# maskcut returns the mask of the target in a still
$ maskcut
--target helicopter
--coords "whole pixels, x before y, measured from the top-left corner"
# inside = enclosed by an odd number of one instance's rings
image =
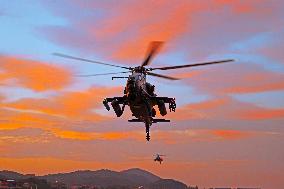
[[[164,159],[160,157],[163,156],[164,156],[166,155],[162,155],[156,154],[156,156],[154,160],[155,161],[157,161],[161,164],[163,160]]]
[[[127,79],[126,85],[124,89],[124,95],[119,97],[112,97],[103,99],[103,104],[108,112],[111,109],[109,103],[110,103],[117,117],[121,117],[124,111],[125,106],[129,106],[132,114],[135,118],[128,120],[128,122],[141,122],[145,124],[146,134],[146,140],[149,141],[150,139],[150,127],[153,123],[166,122],[170,122],[170,120],[158,118],[155,118],[157,113],[154,106],[158,106],[158,109],[161,116],[165,116],[167,113],[166,103],[167,104],[170,112],[175,112],[176,106],[175,98],[169,97],[162,97],[158,96],[155,92],[155,86],[146,81],[146,77],[147,75],[161,78],[171,80],[180,80],[177,78],[152,72],[152,71],[157,70],[168,70],[184,68],[201,66],[224,63],[235,61],[232,59],[206,62],[173,66],[159,67],[152,68],[148,67],[151,62],[153,58],[157,53],[161,47],[163,43],[162,41],[152,41],[149,46],[144,60],[140,66],[133,67],[129,67],[120,65],[116,65],[103,62],[86,59],[68,55],[60,53],[53,53],[53,55],[75,60],[83,61],[85,62],[126,69],[127,71],[111,73],[93,74],[77,75],[83,77],[88,77],[104,75],[112,75],[124,73],[130,73],[129,77],[112,77],[112,79],[123,78]]]

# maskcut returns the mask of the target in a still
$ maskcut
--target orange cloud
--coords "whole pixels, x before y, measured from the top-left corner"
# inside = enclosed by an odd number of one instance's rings
[[[201,46],[195,43],[202,43],[202,35],[205,31],[211,34],[210,29],[213,29],[212,23],[207,23],[210,18],[203,20],[202,13],[207,13],[211,14],[220,13],[226,8],[229,8],[233,10],[233,15],[238,16],[243,13],[256,14],[263,13],[265,7],[257,1],[246,2],[220,1],[216,0],[216,1],[203,2],[179,1],[174,4],[170,1],[157,1],[128,3],[118,7],[118,8],[111,7],[111,13],[107,21],[103,22],[104,27],[100,30],[92,29],[99,39],[103,38],[103,39],[107,40],[123,37],[123,43],[119,40],[112,46],[117,47],[113,52],[113,57],[116,59],[128,59],[132,60],[138,58],[142,58],[149,42],[157,40],[169,42],[170,48],[173,48],[175,41],[186,38],[190,36],[197,37],[201,37],[201,40],[193,41],[195,44],[183,44],[185,48],[192,46]],[[199,24],[203,21],[206,26]],[[125,32],[130,34],[125,37]],[[92,28],[92,24],[90,24],[90,28]],[[141,10],[138,13],[137,10]],[[129,15],[134,15],[130,17]]]
[[[38,157],[34,158],[30,157],[26,157],[24,158],[0,158],[0,167],[3,169],[7,169],[17,171],[24,173],[29,173],[46,174],[54,172],[61,172],[72,171],[80,169],[94,169],[103,168],[101,162],[87,161],[78,161],[62,159],[50,157]]]
[[[151,160],[141,162],[129,161],[121,161],[120,163],[108,161],[97,161],[94,155],[93,161],[73,160],[65,159],[61,158],[47,157],[40,157],[34,158],[30,157],[20,158],[0,158],[0,165],[2,169],[8,170],[12,170],[28,174],[28,173],[45,174],[64,172],[69,172],[79,170],[90,170],[107,169],[118,170],[116,171],[124,170],[128,168],[132,168],[139,167],[146,170],[149,170],[154,173],[157,172],[156,168],[156,164]],[[177,172],[182,164],[181,162],[172,162],[167,164],[170,166],[170,170]],[[198,162],[194,164],[185,164],[192,168],[196,167],[201,166]],[[166,176],[161,173],[155,173],[161,176]],[[170,173],[166,173],[169,175],[166,177],[169,177]]]
[[[104,120],[104,116],[100,116],[100,115],[94,112],[94,110],[102,106],[102,102],[104,98],[110,95],[113,95],[122,91],[121,87],[108,88],[104,87],[93,87],[85,91],[66,92],[62,92],[57,95],[52,97],[39,99],[29,98],[21,99],[17,101],[9,103],[6,103],[6,107],[13,108],[20,110],[31,111],[35,111],[39,113],[42,113],[53,116],[61,116],[67,118],[98,121]]]
[[[70,131],[66,130],[52,129],[52,131],[56,137],[58,137],[64,139],[83,140],[114,140],[131,139],[140,140],[138,141],[144,140],[144,133],[142,132],[137,131],[117,132],[88,132]]]
[[[129,24],[133,22],[139,24],[139,28],[134,38],[128,38],[126,42],[122,44],[119,48],[114,51],[113,56],[116,59],[128,59],[133,60],[139,57],[143,57],[148,44],[152,41],[170,41],[175,39],[181,34],[186,32],[190,19],[190,15],[196,9],[197,5],[188,5],[190,4],[185,2],[173,5],[170,1],[153,1],[152,7],[146,6],[145,3],[140,3],[129,5],[127,5],[120,10],[118,17],[114,18],[112,23],[107,23],[110,25],[106,28],[112,27],[113,23],[117,23],[122,24],[125,28],[129,27]],[[137,14],[137,9],[147,9],[147,14],[142,12]],[[134,17],[129,18],[129,11],[133,12]],[[116,30],[111,30],[111,32],[119,33],[120,29]],[[128,19],[123,19],[128,16]]]
[[[2,121],[0,123],[0,131],[3,130],[12,130],[20,128],[23,128],[24,127],[22,123],[16,123],[8,122],[8,123],[5,121],[6,122]]]
[[[170,1],[153,1],[151,0],[147,2],[121,2],[121,5],[113,7],[112,5],[104,2],[100,2],[92,5],[81,5],[85,3],[78,3],[74,2],[75,6],[80,6],[87,11],[93,11],[102,9],[108,13],[104,15],[96,22],[86,20],[82,21],[70,15],[64,15],[71,19],[72,28],[48,28],[45,32],[51,33],[53,39],[54,39],[69,46],[90,52],[96,51],[96,52],[105,54],[109,57],[110,53],[113,59],[137,61],[137,57],[142,60],[148,45],[152,41],[174,41],[190,30],[191,19],[191,15],[196,12],[209,5],[202,3],[194,3],[187,1],[180,1],[174,4]],[[79,26],[85,31],[84,35],[75,31],[70,33],[70,31]],[[90,44],[85,49],[86,44]],[[72,37],[72,41],[68,40]],[[91,45],[93,44],[102,44],[98,45]],[[100,29],[98,31],[98,25]]]
[[[82,19],[82,16],[77,16],[58,9],[58,5],[49,4],[49,7],[59,15],[69,20],[71,24],[66,27],[50,27],[42,29],[54,40],[69,47],[74,48],[91,53],[96,52],[107,57],[111,56],[116,59],[131,60],[137,61],[142,59],[149,42],[155,40],[162,40],[168,42],[170,50],[177,49],[192,55],[203,55],[198,57],[204,58],[215,53],[224,52],[224,48],[240,40],[246,39],[260,32],[270,31],[280,26],[282,22],[280,18],[273,10],[282,11],[278,8],[277,3],[261,2],[254,0],[248,2],[238,1],[214,0],[205,2],[203,1],[192,1],[180,0],[174,3],[168,0],[159,1],[147,0],[149,1],[130,2],[132,1],[120,2],[120,6],[115,6],[106,2],[87,3],[83,2],[68,2],[68,9],[81,8],[88,12],[103,12],[98,18],[96,14],[90,14]],[[76,29],[81,27],[81,32]],[[227,22],[228,18],[233,22]],[[243,25],[242,29],[237,25]],[[67,3],[61,3],[66,6]]]
[[[103,140],[107,141],[118,140],[133,140],[144,143],[145,139],[145,134],[144,130],[132,131],[105,132],[89,131],[78,131],[62,127],[55,127],[42,125],[42,127],[33,127],[32,125],[25,129],[40,128],[42,132],[48,133],[48,138],[46,138],[44,134],[43,137],[36,136],[39,138],[27,136],[21,136],[21,137],[4,134],[4,132],[2,136],[0,134],[0,142],[2,141],[24,143],[44,142],[46,140],[55,140],[54,136],[59,139],[66,140],[88,141]],[[168,144],[174,144],[201,141],[214,141],[220,139],[240,139],[251,136],[251,132],[244,131],[230,130],[219,130],[197,129],[187,129],[183,130],[173,130],[169,131],[159,130],[152,130],[151,134],[155,141],[157,141]],[[16,132],[18,128],[19,129],[24,127],[19,127],[17,128],[11,128],[10,131]],[[5,129],[6,133],[9,129]]]
[[[38,112],[34,112],[30,111],[31,112],[20,111],[16,109],[13,109],[4,107],[0,109],[0,117],[2,118],[0,121],[0,130],[12,130],[22,128],[41,128],[46,129],[56,127],[64,122],[63,119],[55,116],[51,116],[43,114],[39,114]],[[55,124],[58,123],[58,125]]]
[[[71,76],[70,72],[66,69],[58,66],[42,62],[35,61],[31,60],[27,60],[19,58],[0,56],[0,61],[1,63],[0,68],[2,72],[0,74],[0,80],[6,82],[10,80],[15,79],[16,81],[16,85],[18,85],[26,87],[36,91],[53,90],[61,89],[70,84],[71,80]]]
[[[249,137],[251,134],[249,132],[234,130],[212,130],[212,134],[213,134],[219,138],[222,139],[241,139],[247,137]]]
[[[182,130],[160,131],[156,131],[152,132],[153,138],[154,136],[156,141],[157,140],[164,142],[166,144],[177,144],[197,142],[209,142],[223,140],[239,140],[247,138],[257,137],[270,136],[280,136],[280,134],[276,132],[254,131],[244,131],[240,130],[224,129],[187,129],[186,130]]]
[[[244,119],[253,120],[257,120],[274,119],[283,119],[284,117],[284,109],[273,109],[260,108],[256,109],[252,109],[244,110],[238,113],[240,117],[240,118]]]

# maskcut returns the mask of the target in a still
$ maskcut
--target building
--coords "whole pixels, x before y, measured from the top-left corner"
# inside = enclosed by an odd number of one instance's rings
[[[23,188],[19,186],[15,180],[0,180],[0,189],[21,189]]]
[[[58,181],[54,181],[56,182],[51,183],[51,189],[67,189],[67,188],[66,184]]]

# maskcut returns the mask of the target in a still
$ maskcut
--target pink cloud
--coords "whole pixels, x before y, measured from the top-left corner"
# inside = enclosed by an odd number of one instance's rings
[[[236,120],[260,120],[275,119],[279,119],[283,118],[283,113],[284,109],[271,109],[258,106],[251,103],[243,102],[237,100],[229,97],[225,97],[221,98],[217,97],[200,102],[196,103],[188,104],[177,109],[176,114],[172,114],[168,115],[169,118],[177,120]]]
[[[180,0],[173,4],[171,1],[151,1],[135,2],[129,1],[121,2],[119,6],[114,6],[110,3],[100,2],[79,2],[75,1],[68,4],[68,10],[70,9],[74,12],[79,9],[83,9],[91,14],[83,15],[70,14],[70,11],[59,9],[58,4],[48,3],[49,8],[59,15],[67,19],[70,23],[70,25],[63,27],[44,28],[44,32],[53,40],[65,46],[81,50],[84,53],[95,53],[117,60],[138,60],[142,59],[146,48],[149,42],[153,40],[163,40],[169,43],[168,50],[173,51],[176,49],[187,53],[196,58],[206,58],[209,54],[228,52],[227,47],[240,40],[249,38],[260,32],[264,32],[275,31],[283,22],[280,15],[281,11],[277,5],[283,3],[280,1],[275,3],[261,2],[255,0],[247,2],[218,0],[205,2],[185,1]]]
[[[219,65],[208,67],[199,72],[199,74],[196,74],[184,81],[195,88],[199,92],[205,92],[209,94],[216,95],[234,94],[253,93],[269,91],[275,91],[284,89],[284,76],[282,73],[266,70],[260,66],[251,64],[247,64],[236,61],[225,65]]]

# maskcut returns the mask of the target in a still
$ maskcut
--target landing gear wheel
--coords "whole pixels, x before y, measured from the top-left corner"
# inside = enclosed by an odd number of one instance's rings
[[[149,129],[150,125],[147,123],[145,124],[146,130],[146,140],[149,141],[150,139],[150,133]]]

